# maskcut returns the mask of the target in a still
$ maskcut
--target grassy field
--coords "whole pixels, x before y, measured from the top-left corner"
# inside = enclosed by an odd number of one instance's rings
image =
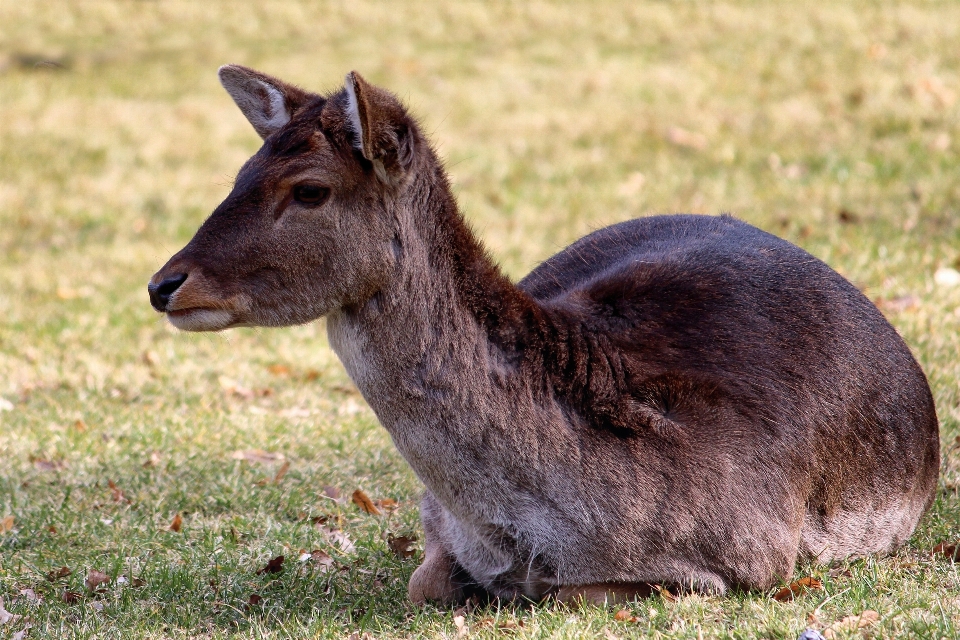
[[[53,2],[0,0],[0,339],[0,595],[15,621],[0,614],[0,637],[116,638],[285,637],[794,638],[808,625],[840,636],[960,638],[960,576],[953,562],[930,551],[939,542],[960,539],[960,358],[960,285],[953,284],[960,248],[960,3],[754,3],[440,3],[166,2]],[[351,68],[399,94],[419,117],[447,162],[462,208],[493,253],[515,278],[580,235],[611,222],[662,212],[730,213],[802,245],[856,283],[897,326],[929,375],[941,419],[944,463],[938,499],[909,545],[892,557],[860,559],[838,567],[799,567],[824,583],[789,603],[762,594],[644,600],[626,608],[510,607],[464,611],[412,607],[405,602],[405,583],[419,559],[392,551],[391,536],[418,536],[418,484],[327,346],[323,322],[284,330],[241,329],[213,335],[179,335],[149,308],[145,282],[229,191],[232,177],[260,141],[217,83],[216,68],[227,61],[253,66],[313,89],[336,89]],[[395,508],[370,516],[349,500],[357,488]],[[868,609],[880,618],[860,631],[845,631],[835,625]],[[261,571],[279,554],[285,557],[281,572]]]

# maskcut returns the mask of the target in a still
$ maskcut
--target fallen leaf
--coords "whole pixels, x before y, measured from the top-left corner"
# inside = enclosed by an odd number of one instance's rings
[[[465,617],[461,615],[453,617],[453,621],[457,629],[457,636],[460,637],[466,636],[469,632],[466,624]]]
[[[279,555],[270,560],[265,566],[257,571],[258,575],[265,573],[278,573],[282,572],[284,560],[285,559],[284,555]]]
[[[257,449],[251,450],[239,450],[234,452],[231,457],[236,460],[240,460],[257,463],[270,463],[283,460],[284,456],[281,454],[269,452]]]
[[[250,389],[243,386],[231,378],[225,376],[221,376],[217,379],[221,387],[226,394],[236,396],[245,399],[249,399],[254,396],[254,392]]]
[[[837,637],[839,633],[846,631],[855,631],[869,626],[877,622],[880,618],[879,612],[871,610],[865,610],[861,614],[845,617],[824,630],[823,635],[826,640],[832,640]]]
[[[261,603],[263,599],[259,594],[254,593],[249,596],[247,605],[257,605]]]
[[[304,379],[308,381],[314,381],[320,378],[320,372],[314,369],[309,369],[304,375]]]
[[[861,219],[859,215],[852,211],[845,208],[843,208],[838,211],[837,216],[839,220],[842,224],[855,224],[859,223]]]
[[[809,590],[817,590],[822,589],[822,581],[808,576],[793,582],[777,591],[773,596],[773,599],[780,602],[785,602],[793,600],[797,596]]]
[[[156,452],[151,452],[149,458],[143,463],[142,468],[150,468],[155,467],[159,465],[161,461],[160,455]]]
[[[673,593],[666,588],[661,585],[651,585],[654,590],[667,602],[677,602],[677,597]]]
[[[954,561],[960,561],[960,544],[941,542],[933,548],[933,553],[942,555]]]
[[[391,511],[395,510],[399,507],[399,503],[395,500],[388,498],[376,500],[375,499],[374,503],[377,507],[385,511]]]
[[[73,428],[77,431],[81,433],[87,431],[88,428],[85,422],[81,419],[77,419],[73,424]]]
[[[614,616],[615,620],[623,622],[629,622],[633,623],[638,622],[639,619],[633,615],[631,611],[627,609],[620,609]]]
[[[182,527],[183,519],[180,513],[177,513],[174,518],[170,525],[169,529],[175,532],[180,532]]]
[[[9,623],[14,622],[23,616],[9,613],[4,606],[4,601],[2,597],[0,597],[0,625]]]
[[[312,561],[321,569],[325,571],[332,567],[334,563],[333,557],[321,550],[314,550],[309,553],[305,552],[301,554],[299,558],[300,562],[305,562]]]
[[[34,590],[30,588],[20,589],[20,594],[26,598],[29,602],[33,602],[35,603],[40,601],[39,597]]]
[[[25,639],[29,629],[32,628],[32,624],[28,624],[22,630],[15,633],[11,636],[11,640],[23,640]]]
[[[137,577],[133,577],[131,581],[131,586],[134,587],[142,587],[146,585],[146,581],[142,579]]]
[[[282,480],[290,468],[290,462],[286,460],[279,469],[276,474],[273,480],[273,484],[279,484]]]
[[[54,534],[58,533],[58,532],[57,528],[53,525],[49,525],[47,529],[50,533]]]
[[[337,487],[329,486],[325,486],[323,489],[323,494],[327,497],[334,500],[339,500],[342,496],[342,492]]]
[[[365,512],[372,515],[380,515],[381,511],[377,507],[372,501],[366,493],[359,489],[356,489],[352,495],[352,501]]]
[[[60,579],[70,576],[72,572],[68,567],[62,566],[61,568],[49,571],[46,575],[47,580],[53,582]]]
[[[101,612],[103,611],[104,607],[103,603],[95,601],[89,604],[90,607],[96,611]]]
[[[415,536],[401,536],[395,537],[389,534],[388,539],[388,545],[392,552],[399,557],[404,558],[409,558],[416,554],[416,550],[414,544],[417,539]]]
[[[6,515],[0,522],[0,533],[6,533],[12,530],[14,526],[15,522],[15,517],[12,515]]]
[[[110,581],[110,577],[106,574],[97,570],[91,570],[84,579],[84,586],[90,591],[94,591],[101,585]]]
[[[330,542],[338,546],[345,553],[353,553],[355,550],[355,546],[347,534],[335,527],[325,526],[319,526],[318,524],[317,528],[324,533]]]
[[[116,502],[123,502],[128,504],[131,502],[129,498],[127,498],[122,490],[110,479],[108,479],[108,485],[112,492],[112,499]]]
[[[73,592],[68,590],[63,592],[61,598],[65,603],[70,604],[75,604],[81,601],[83,597],[82,593]]]
[[[290,376],[291,370],[288,366],[281,364],[275,364],[268,367],[268,371],[272,374],[276,376]]]

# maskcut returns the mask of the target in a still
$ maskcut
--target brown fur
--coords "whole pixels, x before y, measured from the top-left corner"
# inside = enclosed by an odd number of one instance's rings
[[[603,600],[642,595],[652,582],[719,593],[733,587],[765,588],[790,575],[799,556],[828,561],[854,554],[889,551],[907,539],[933,496],[939,464],[938,424],[926,379],[903,342],[870,302],[833,270],[796,247],[728,217],[664,216],[632,221],[594,232],[544,263],[517,286],[503,275],[462,220],[441,165],[412,118],[394,97],[351,72],[345,89],[324,98],[242,67],[224,67],[220,79],[265,140],[262,148],[240,171],[233,191],[185,247],[154,276],[149,287],[153,305],[186,330],[218,330],[240,325],[283,326],[327,316],[331,344],[395,443],[427,488],[421,512],[426,536],[426,558],[409,583],[412,600],[454,602],[480,589],[494,596]]]

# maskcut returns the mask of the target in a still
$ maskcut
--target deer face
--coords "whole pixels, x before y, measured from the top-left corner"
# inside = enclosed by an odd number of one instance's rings
[[[390,208],[414,160],[415,125],[393,96],[370,85],[355,73],[348,74],[346,89],[327,97],[312,94],[244,67],[227,66],[220,69],[221,82],[265,142],[261,148],[240,170],[231,193],[202,225],[192,240],[153,276],[148,286],[151,304],[180,329],[192,331],[220,330],[237,326],[281,326],[307,322],[337,309],[363,303],[387,283],[396,265],[392,245],[396,235],[396,222]]]

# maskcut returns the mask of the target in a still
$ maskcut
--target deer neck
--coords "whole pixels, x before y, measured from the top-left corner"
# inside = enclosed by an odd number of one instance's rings
[[[363,305],[334,313],[327,319],[330,341],[347,370],[401,451],[429,487],[433,459],[452,453],[441,450],[477,437],[480,430],[506,428],[515,409],[509,398],[526,386],[517,364],[521,345],[537,308],[531,299],[508,280],[488,257],[460,214],[439,166],[430,178],[410,185],[404,198],[395,204],[396,236],[393,241],[396,269],[389,283]]]

